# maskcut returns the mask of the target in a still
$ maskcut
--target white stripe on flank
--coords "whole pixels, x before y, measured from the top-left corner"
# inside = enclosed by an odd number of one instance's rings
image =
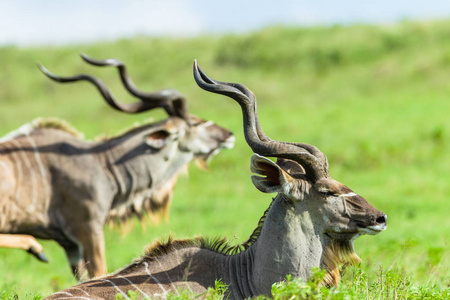
[[[353,192],[345,194],[338,195],[340,196],[338,197],[348,197],[357,196],[357,194]]]
[[[47,184],[47,175],[46,170],[42,162],[39,151],[33,139],[28,135],[27,134],[27,138],[31,146],[33,147],[35,159],[39,167],[40,173],[42,178],[45,183],[44,184],[45,195],[43,195],[43,199],[48,199],[49,196],[51,192],[49,184]]]
[[[122,276],[118,276],[118,277],[123,279],[128,282],[131,286],[138,290],[141,294],[150,299],[150,296],[148,295],[137,286],[130,281],[129,279]]]
[[[86,291],[79,288],[73,287],[69,289],[72,290],[77,290],[81,291],[87,295],[88,296],[90,296],[90,294],[86,292]]]
[[[188,289],[192,294],[193,292],[190,286],[187,281],[188,277],[184,278],[184,274],[182,279],[185,283]],[[177,264],[180,265],[182,264],[182,261],[180,261],[179,252],[178,250],[176,253],[175,251],[175,255],[177,262]]]
[[[35,157],[40,170],[41,175],[45,180],[47,177],[46,172],[42,162],[40,156],[38,149],[33,139],[29,136],[27,136],[27,138],[33,148]]]
[[[125,299],[131,299],[113,282],[109,280],[103,279],[98,279],[99,281],[103,281],[109,283],[119,292],[120,292]]]
[[[167,294],[167,292],[162,285],[158,279],[152,275],[150,271],[149,272],[148,264],[147,262],[143,262],[144,266],[145,264],[145,269],[148,275],[157,283],[159,287],[163,290],[164,294]]]
[[[16,192],[15,199],[18,200],[19,200],[20,192],[21,187],[23,183],[22,182],[23,175],[22,170],[22,165],[20,160],[18,157],[17,153],[6,144],[6,148],[11,151],[11,156],[13,164],[15,164],[17,168],[16,187]]]
[[[176,288],[171,279],[166,270],[164,270],[164,268],[160,261],[155,257],[156,262],[157,261],[161,268],[163,270],[172,286],[174,290],[177,294],[177,295],[181,296],[180,295],[177,288]]]
[[[73,294],[66,292],[57,292],[52,295],[59,294],[64,294],[69,296],[73,296]]]
[[[81,299],[88,300],[92,300],[92,298],[83,297],[79,296],[72,296],[70,297],[59,297],[58,299]]]
[[[22,155],[23,160],[29,169],[29,173],[31,174],[32,190],[32,200],[30,205],[26,208],[27,212],[33,212],[35,208],[37,201],[38,194],[37,189],[37,180],[32,165],[30,161],[24,152],[25,151],[20,151],[21,157]],[[21,146],[22,147],[16,140],[11,140],[11,144],[12,142],[19,150]]]
[[[5,161],[1,160],[0,161],[0,165],[3,170],[3,173],[7,173],[6,174],[10,173],[10,170],[9,170],[7,165]],[[8,219],[4,217],[0,219],[0,228],[4,227],[8,222]],[[3,213],[9,214],[7,209],[4,204],[0,209],[3,209],[2,212]],[[10,205],[5,205],[8,206]]]

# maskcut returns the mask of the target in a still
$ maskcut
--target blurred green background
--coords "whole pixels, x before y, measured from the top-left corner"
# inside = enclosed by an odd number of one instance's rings
[[[119,113],[107,106],[89,83],[57,84],[44,77],[35,65],[38,61],[57,75],[88,73],[100,77],[120,100],[133,101],[122,87],[116,70],[109,68],[95,68],[84,63],[78,55],[81,51],[96,59],[117,58],[125,62],[136,85],[142,90],[149,91],[175,87],[187,97],[190,112],[232,130],[237,138],[235,149],[225,150],[212,160],[210,172],[200,171],[192,164],[188,176],[181,177],[175,191],[169,222],[129,225],[121,229],[105,228],[108,270],[113,271],[131,262],[153,240],[166,237],[171,233],[180,238],[201,234],[207,236],[225,236],[237,243],[247,239],[274,195],[264,195],[255,189],[250,181],[249,160],[252,153],[243,138],[241,113],[238,105],[228,98],[206,92],[197,87],[192,76],[192,63],[195,58],[205,73],[216,80],[243,83],[257,95],[260,121],[265,132],[273,139],[313,144],[328,156],[331,176],[350,187],[388,215],[388,230],[378,235],[358,238],[355,243],[356,252],[363,260],[362,268],[370,274],[389,269],[396,269],[416,283],[447,288],[450,284],[449,270],[450,210],[449,200],[450,142],[450,20],[427,22],[403,22],[387,26],[360,25],[304,28],[286,27],[271,27],[249,34],[205,36],[194,38],[158,38],[138,37],[106,43],[51,47],[24,48],[5,46],[0,48],[0,135],[5,134],[38,117],[56,117],[66,120],[90,139],[100,136],[111,136],[147,119],[156,120],[167,117],[159,110],[134,116]],[[0,290],[23,297],[40,297],[75,283],[62,249],[55,242],[42,240],[50,264],[42,264],[21,250],[0,249]]]

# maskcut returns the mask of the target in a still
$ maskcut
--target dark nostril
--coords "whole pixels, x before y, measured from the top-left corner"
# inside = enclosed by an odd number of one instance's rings
[[[384,214],[382,215],[376,219],[376,222],[379,224],[386,224],[387,220],[387,215]]]

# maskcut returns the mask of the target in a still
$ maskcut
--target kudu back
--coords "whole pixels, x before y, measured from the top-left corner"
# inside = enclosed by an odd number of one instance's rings
[[[54,294],[48,299],[56,299],[70,296],[81,296],[91,299],[99,296],[112,298],[116,294],[127,295],[128,291],[133,291],[141,297],[161,299],[172,293],[177,294],[179,289],[187,289],[193,293],[202,294],[219,279],[228,285],[228,299],[245,299],[263,294],[270,295],[272,285],[284,279],[288,274],[306,279],[310,276],[313,268],[320,267],[327,271],[324,284],[332,286],[338,284],[340,266],[360,262],[353,248],[353,242],[359,236],[365,234],[374,235],[386,229],[387,216],[376,209],[362,197],[330,177],[327,157],[316,147],[305,143],[283,142],[274,140],[265,135],[258,120],[255,96],[248,88],[240,84],[216,81],[208,77],[194,62],[194,78],[202,89],[227,96],[237,101],[242,108],[245,138],[254,153],[251,158],[251,171],[257,174],[252,177],[253,184],[263,193],[277,193],[249,239],[242,244],[231,246],[225,240],[198,237],[187,240],[169,240],[165,243],[157,242],[148,248],[145,255],[130,265],[114,274],[87,282]],[[267,157],[277,158],[276,163]]]
[[[0,143],[0,233],[29,234],[38,238],[55,240],[64,248],[72,270],[79,278],[86,267],[90,277],[106,274],[105,249],[103,231],[104,224],[110,217],[123,217],[133,213],[140,216],[146,211],[164,210],[167,214],[175,184],[180,173],[184,172],[189,162],[195,160],[206,167],[209,160],[222,149],[234,147],[234,136],[230,131],[215,124],[211,121],[205,121],[188,112],[185,98],[178,91],[169,89],[151,93],[145,93],[137,89],[129,77],[124,64],[117,60],[95,60],[83,55],[84,60],[92,65],[117,67],[123,83],[127,90],[140,100],[132,103],[123,103],[116,100],[105,85],[98,79],[89,75],[78,75],[70,77],[60,77],[52,74],[41,65],[41,70],[52,79],[63,83],[83,80],[92,83],[98,90],[109,105],[119,111],[132,114],[147,111],[154,108],[163,108],[170,117],[155,123],[148,123],[131,129],[120,135],[102,141],[87,141],[78,137],[75,132],[60,122],[35,121],[6,136]]]

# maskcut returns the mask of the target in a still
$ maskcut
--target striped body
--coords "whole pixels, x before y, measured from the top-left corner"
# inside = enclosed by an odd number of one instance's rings
[[[131,291],[138,295],[138,299],[148,298],[149,299],[165,299],[168,294],[178,295],[180,291],[186,290],[191,293],[200,294],[205,293],[208,287],[214,287],[215,278],[221,272],[217,272],[217,268],[221,265],[221,261],[215,259],[215,253],[209,250],[190,247],[167,254],[155,258],[143,260],[124,269],[113,275],[100,277],[54,294],[46,299],[94,299],[114,299],[116,294],[120,294],[127,300],[129,291]]]
[[[41,229],[50,228],[54,217],[48,212],[54,204],[51,200],[62,196],[54,193],[58,191],[52,189],[52,182],[58,181],[58,166],[65,155],[58,150],[62,142],[75,138],[68,133],[60,130],[50,129],[39,129],[18,137],[0,143],[0,216],[0,232],[19,233],[29,233],[40,238],[46,238],[48,234]]]
[[[332,236],[328,234],[335,227],[329,222],[323,222],[321,217],[325,214],[330,221],[338,209],[340,215],[344,210],[340,203],[350,200],[364,203],[362,198],[344,186],[340,186],[339,194],[327,204],[309,189],[303,190],[303,197],[294,200],[290,194],[279,193],[264,214],[249,240],[241,245],[231,246],[224,240],[214,239],[210,240],[199,237],[186,240],[170,240],[164,243],[157,242],[146,249],[145,255],[121,270],[108,276],[99,277],[50,295],[47,299],[113,299],[119,293],[127,300],[130,291],[140,299],[165,299],[169,293],[176,295],[183,290],[203,297],[209,287],[214,288],[216,280],[220,280],[227,286],[226,299],[245,299],[261,295],[270,296],[272,285],[286,278],[289,274],[306,280],[311,274],[313,269],[318,267],[326,270],[325,284],[334,285],[338,283],[340,266],[361,261],[353,249],[353,240],[364,233],[375,234],[379,230],[369,233],[369,229],[353,229],[347,224],[340,224],[340,232]],[[267,162],[264,158],[254,155],[252,165]],[[352,215],[360,212],[349,206],[347,211]],[[296,194],[296,189],[289,191]]]
[[[231,132],[212,123],[203,121],[191,115],[190,123],[175,116],[156,123],[136,127],[118,136],[103,141],[93,142],[81,139],[62,126],[49,125],[43,121],[36,121],[32,124],[27,124],[0,140],[0,233],[27,234],[40,238],[56,240],[65,250],[73,272],[80,278],[86,264],[90,277],[106,274],[105,250],[103,234],[103,226],[109,217],[127,217],[129,213],[141,214],[157,209],[167,210],[172,198],[173,188],[180,173],[186,169],[189,162],[194,159],[208,159],[223,148],[233,147],[234,137]]]

